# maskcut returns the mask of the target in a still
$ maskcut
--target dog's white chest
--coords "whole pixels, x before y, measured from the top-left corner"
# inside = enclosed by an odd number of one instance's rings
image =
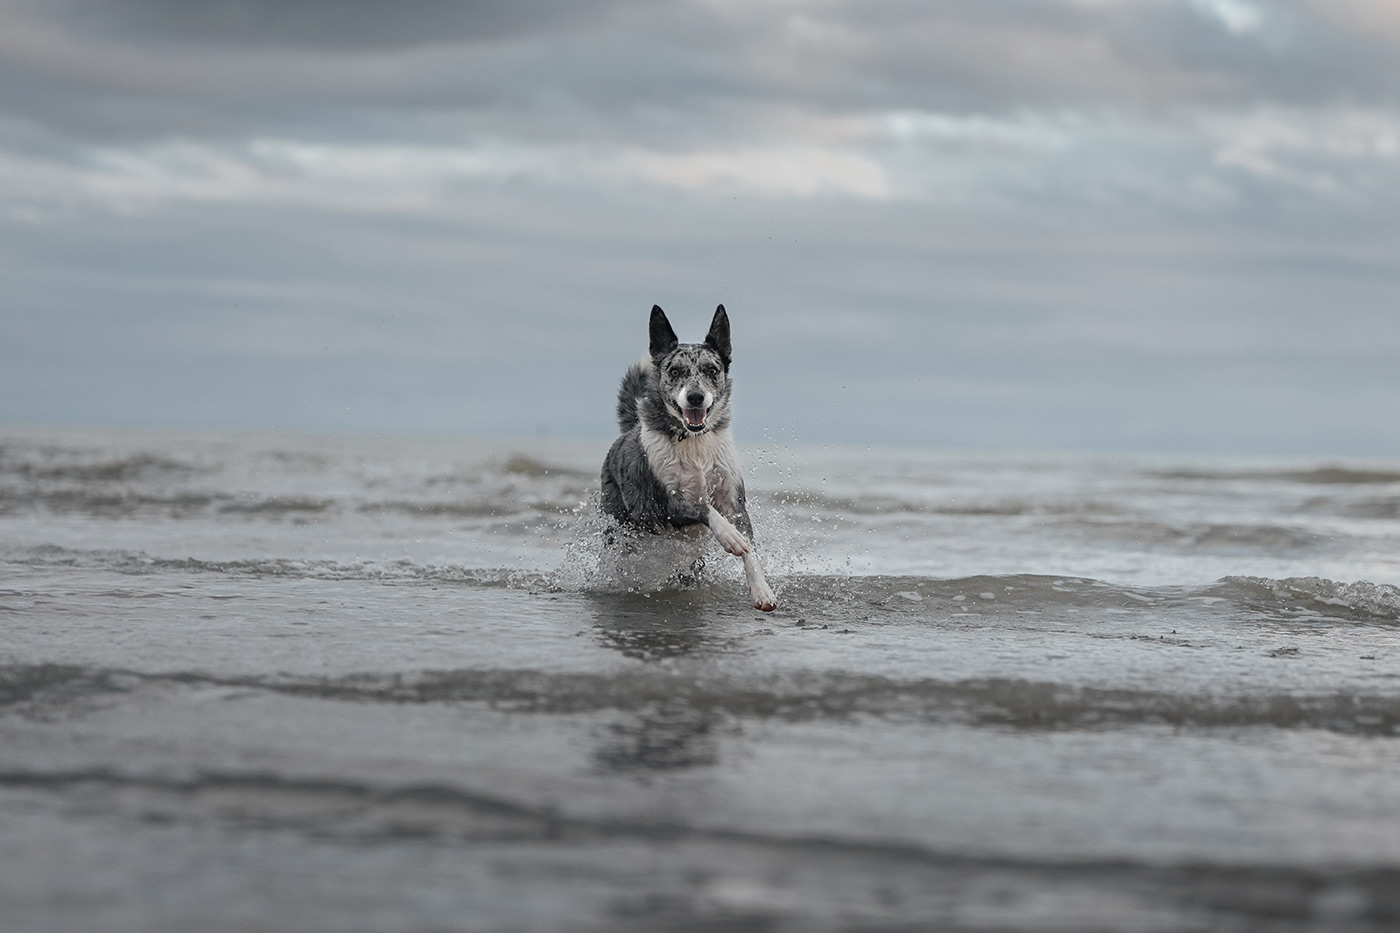
[[[677,465],[675,486],[684,497],[693,501],[708,501],[717,480],[713,465],[689,462],[681,459]]]
[[[724,510],[732,506],[730,491],[734,485],[732,477],[737,475],[737,453],[727,431],[713,432],[677,441],[657,432],[643,431],[642,442],[654,473],[667,491],[673,491],[692,501],[711,503]]]

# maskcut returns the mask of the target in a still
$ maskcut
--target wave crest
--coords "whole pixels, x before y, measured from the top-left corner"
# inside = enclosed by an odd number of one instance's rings
[[[1335,616],[1340,613],[1345,618],[1395,621],[1400,620],[1400,587],[1363,581],[1344,583],[1317,577],[1295,577],[1278,580],[1247,576],[1224,577],[1208,590],[1244,603],[1264,607],[1285,609],[1302,607],[1326,616]]]

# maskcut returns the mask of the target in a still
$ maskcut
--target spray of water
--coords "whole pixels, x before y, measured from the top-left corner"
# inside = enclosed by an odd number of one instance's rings
[[[574,521],[564,546],[563,562],[549,577],[553,588],[569,592],[649,593],[706,588],[746,593],[741,561],[724,552],[702,525],[690,532],[671,535],[640,534],[621,527],[600,512],[596,490],[572,512]],[[835,568],[816,565],[809,552],[824,545],[828,530],[797,519],[765,495],[749,501],[750,514],[755,526],[759,554],[769,581],[781,599],[784,582],[804,575],[835,572]]]

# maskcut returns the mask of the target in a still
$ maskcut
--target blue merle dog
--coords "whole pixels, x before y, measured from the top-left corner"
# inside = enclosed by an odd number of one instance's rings
[[[776,608],[776,598],[765,579],[756,554],[738,456],[731,434],[730,325],[723,305],[718,306],[704,343],[681,345],[662,308],[654,306],[650,315],[650,352],[629,368],[622,381],[616,406],[621,435],[609,450],[602,471],[602,511],[634,531],[662,534],[696,534],[707,528],[724,550],[742,559],[746,578],[755,607],[766,612]]]

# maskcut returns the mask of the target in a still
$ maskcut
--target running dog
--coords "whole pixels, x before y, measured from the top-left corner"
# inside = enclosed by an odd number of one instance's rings
[[[730,327],[725,308],[719,305],[703,344],[681,344],[663,310],[657,305],[651,310],[649,355],[643,356],[623,377],[616,406],[621,435],[608,452],[602,471],[601,510],[634,531],[662,534],[669,531],[692,534],[706,527],[725,551],[741,558],[754,607],[771,612],[777,604],[754,551],[753,534],[737,452],[730,433],[731,361]]]

